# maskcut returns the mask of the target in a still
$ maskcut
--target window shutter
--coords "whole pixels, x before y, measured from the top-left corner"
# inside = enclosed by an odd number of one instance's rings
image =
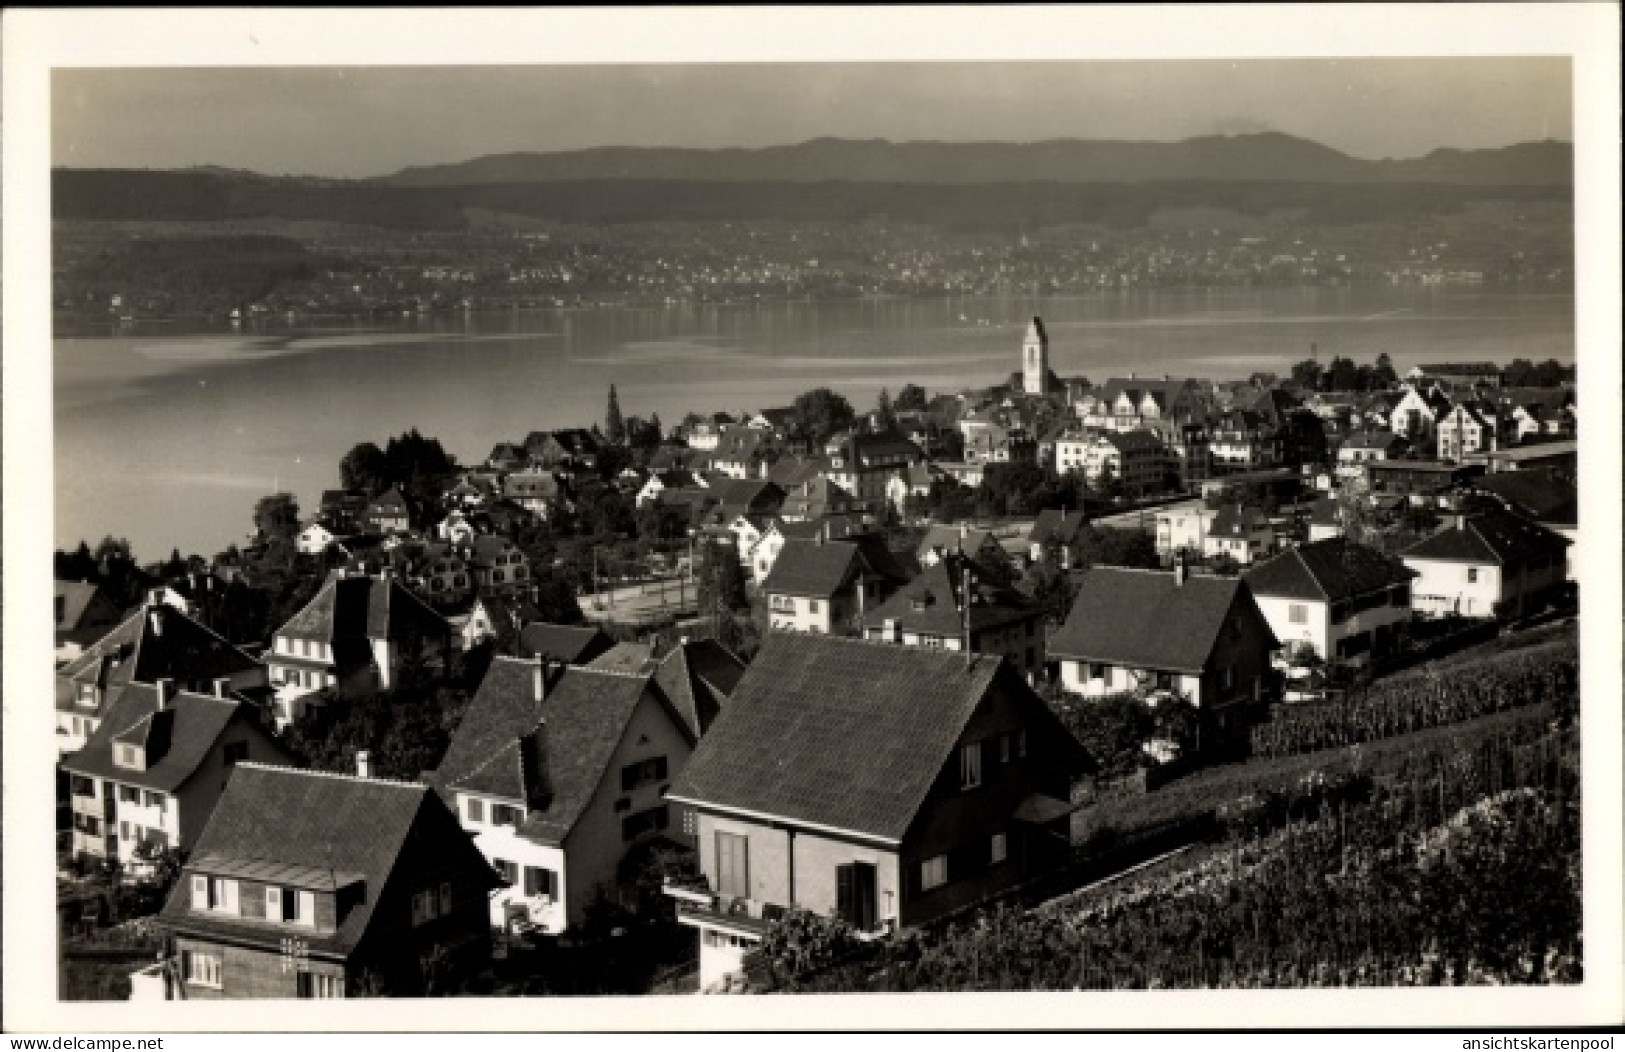
[[[224,907],[227,912],[234,914],[239,913],[239,883],[235,880],[224,881]]]
[[[836,867],[837,889],[837,909],[840,916],[850,922],[855,918],[856,908],[855,869],[853,865],[841,865]]]
[[[191,879],[192,883],[192,908],[197,909],[205,909],[210,905],[209,892],[209,882],[207,877],[202,875],[193,875]]]
[[[285,911],[282,888],[268,885],[265,889],[265,916],[267,920],[285,920],[289,919]]]

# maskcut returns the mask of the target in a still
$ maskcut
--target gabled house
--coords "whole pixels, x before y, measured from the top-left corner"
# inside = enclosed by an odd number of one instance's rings
[[[842,917],[862,934],[921,925],[1007,893],[1061,866],[1069,854],[1067,830],[1072,780],[1095,768],[1087,754],[1012,666],[997,658],[823,637],[770,633],[732,697],[666,795],[684,828],[695,832],[703,884],[667,888],[679,907],[679,921],[699,930],[701,989],[738,970],[743,953],[762,939],[773,919],[791,907]]]
[[[1077,556],[1088,518],[1084,512],[1059,509],[1047,509],[1039,512],[1026,538],[1030,562],[1054,562],[1064,569],[1071,569]]]
[[[1444,528],[1405,550],[1401,556],[1406,566],[1418,574],[1414,584],[1414,605],[1417,612],[1432,616],[1451,614],[1483,619],[1523,616],[1534,612],[1561,591],[1566,581],[1568,539],[1545,527],[1502,509],[1452,516]]]
[[[709,458],[710,468],[735,479],[761,478],[765,466],[778,451],[778,442],[769,432],[742,427],[722,434]]]
[[[146,603],[56,672],[56,738],[58,755],[82,749],[126,690],[138,685],[152,688],[163,680],[191,692],[214,693],[217,680],[224,680],[229,693],[260,697],[267,686],[266,667],[240,648],[150,593]]]
[[[1252,471],[1271,467],[1280,462],[1280,444],[1276,430],[1263,418],[1250,410],[1232,409],[1214,417],[1208,428],[1210,455],[1215,471],[1224,472]]]
[[[1275,546],[1275,533],[1269,517],[1257,508],[1228,504],[1217,510],[1207,529],[1203,544],[1203,555],[1210,560],[1226,555],[1242,566],[1250,565],[1273,551]]]
[[[905,511],[909,497],[924,497],[929,495],[932,485],[941,473],[935,465],[923,461],[898,470],[886,484],[885,499],[900,515]]]
[[[1202,556],[1206,550],[1206,540],[1217,512],[1197,500],[1173,505],[1157,510],[1155,514],[1155,549],[1165,565],[1171,564],[1181,552]]]
[[[461,649],[468,651],[488,638],[518,641],[525,626],[541,620],[543,614],[523,595],[496,596],[486,595],[474,598],[466,616],[457,627]]]
[[[350,490],[325,490],[321,495],[316,519],[339,537],[362,531],[363,516],[369,504],[366,492]]]
[[[1484,403],[1462,401],[1450,408],[1438,422],[1436,428],[1437,454],[1441,460],[1459,461],[1469,454],[1493,451],[1499,447],[1500,423],[1492,407]]]
[[[826,450],[829,479],[861,501],[877,503],[885,500],[887,483],[896,472],[924,460],[924,454],[914,443],[896,434],[860,434],[841,440],[833,440]]]
[[[528,457],[523,447],[510,442],[497,442],[485,462],[489,467],[500,472],[510,472],[522,469],[528,463]]]
[[[951,551],[862,617],[864,639],[894,644],[1002,656],[1027,677],[1037,677],[1045,663],[1044,612],[1039,606],[1015,590],[978,579],[979,570],[972,559]]]
[[[1146,430],[1102,432],[1087,440],[1079,440],[1074,460],[1070,440],[1064,440],[1057,445],[1058,457],[1068,460],[1067,470],[1080,470],[1089,485],[1099,486],[1109,479],[1117,481],[1128,492],[1144,494],[1161,491],[1165,486],[1168,459],[1166,447],[1152,432]]]
[[[340,538],[318,520],[313,520],[300,531],[295,540],[296,548],[299,553],[314,556],[322,554]]]
[[[559,468],[574,471],[583,469],[590,470],[595,467],[601,444],[592,431],[578,428],[557,430],[549,432],[533,432],[526,437],[525,448],[531,463],[545,469]]]
[[[1431,452],[1439,421],[1451,408],[1450,400],[1435,391],[1424,392],[1415,388],[1408,389],[1390,413],[1387,430],[1405,439],[1416,449]]]
[[[55,660],[60,664],[79,658],[86,646],[97,641],[121,621],[121,610],[97,585],[88,582],[55,580],[54,592]]]
[[[467,548],[467,563],[476,590],[483,595],[508,595],[529,590],[532,574],[527,555],[507,537],[495,535],[482,535],[474,538]]]
[[[1366,464],[1391,460],[1400,456],[1408,447],[1404,439],[1389,431],[1363,431],[1348,435],[1339,446],[1337,453],[1337,474],[1342,478],[1364,477]]]
[[[961,552],[982,565],[996,569],[1009,567],[1010,558],[998,539],[991,531],[972,528],[964,524],[955,525],[935,524],[926,529],[914,553],[922,568],[929,568],[951,553]]]
[[[786,498],[786,491],[769,480],[760,478],[740,479],[723,478],[712,481],[708,487],[716,502],[715,513],[729,521],[740,515],[748,514],[767,515],[778,513]]]
[[[817,521],[832,515],[844,514],[857,509],[861,505],[848,490],[827,476],[820,475],[805,481],[787,492],[779,510],[780,517],[789,522]]]
[[[878,535],[860,534],[838,540],[794,539],[785,541],[760,589],[766,596],[772,628],[789,631],[848,634],[860,630],[860,619],[865,611],[888,596],[907,578]]]
[[[437,770],[425,777],[457,815],[477,847],[508,885],[488,901],[489,925],[558,934],[581,921],[597,893],[621,899],[618,871],[629,850],[658,837],[683,842],[686,833],[673,821],[664,793],[693,750],[694,736],[649,672],[623,673],[497,656],[472,699]]]
[[[1236,578],[1191,574],[1181,565],[1168,572],[1098,566],[1083,577],[1067,621],[1049,642],[1050,656],[1060,660],[1062,684],[1067,691],[1086,696],[1164,692],[1181,695],[1224,728],[1234,722],[1233,713],[1247,703],[1263,700],[1271,653],[1280,645],[1244,582]]]
[[[275,632],[272,647],[265,655],[275,693],[274,718],[279,729],[302,717],[318,691],[330,689],[349,694],[394,689],[409,658],[420,655],[427,662],[444,655],[451,634],[447,622],[391,576],[383,578],[330,575],[314,598]]]
[[[1197,381],[1188,379],[1138,378],[1132,374],[1127,378],[1114,378],[1084,393],[1074,402],[1074,410],[1086,429],[1112,431],[1156,430],[1174,424],[1203,423],[1211,411],[1210,402]]]
[[[519,653],[526,658],[539,658],[561,664],[584,665],[610,650],[616,642],[596,626],[571,626],[538,621],[523,626],[519,634]]]
[[[566,491],[559,477],[549,470],[516,472],[507,476],[503,481],[503,497],[525,510],[545,520],[566,503]]]
[[[63,758],[60,766],[68,775],[73,828],[71,840],[74,853],[121,863],[131,872],[146,867],[136,856],[137,847],[192,849],[216,804],[235,765],[244,761],[290,762],[290,757],[262,723],[257,706],[231,694],[224,679],[212,694],[178,690],[176,682],[166,679],[153,685],[133,684],[125,689],[83,748]]]
[[[406,501],[398,489],[392,488],[371,501],[363,512],[361,523],[364,531],[375,534],[401,533],[410,530],[410,512]]]
[[[705,485],[693,472],[682,468],[676,468],[652,472],[638,491],[634,499],[635,506],[642,507],[656,499],[661,492],[668,489],[682,489]]]
[[[1397,559],[1382,552],[1338,537],[1306,544],[1287,551],[1247,571],[1243,577],[1275,635],[1290,658],[1306,650],[1330,665],[1362,665],[1395,652],[1400,626],[1412,619],[1411,583],[1416,574]]]
[[[1307,523],[1307,540],[1311,543],[1343,536],[1344,528],[1341,508],[1336,498],[1326,497],[1315,501],[1311,508]]]
[[[340,998],[355,996],[417,996],[454,990],[459,979],[488,965],[492,951],[486,899],[500,882],[448,809],[426,785],[389,780],[242,762],[231,777],[155,924],[172,940],[174,957],[132,977],[137,999]]]

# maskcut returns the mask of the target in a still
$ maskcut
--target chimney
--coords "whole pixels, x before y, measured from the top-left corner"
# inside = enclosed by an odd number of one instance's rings
[[[1185,553],[1181,550],[1176,559],[1174,574],[1174,580],[1176,587],[1182,586],[1186,581],[1188,574]]]
[[[371,775],[370,752],[367,750],[358,750],[355,755],[356,777],[363,779],[369,779]]]
[[[176,692],[176,682],[170,678],[159,678],[155,684],[156,689],[157,707],[158,711],[165,711]]]
[[[218,677],[213,680],[214,697],[224,699],[227,697],[230,686],[230,681],[228,677]]]
[[[547,664],[544,657],[538,653],[533,660],[533,701],[540,702],[545,700],[547,687],[546,682]]]
[[[161,610],[161,604],[149,606],[148,615],[150,628],[154,636],[161,638],[163,625],[162,623],[163,617]]]

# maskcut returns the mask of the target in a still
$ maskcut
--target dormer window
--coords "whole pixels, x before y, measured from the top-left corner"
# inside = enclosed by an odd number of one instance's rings
[[[138,745],[123,742],[115,744],[114,751],[115,764],[120,767],[137,770],[144,770],[146,766],[144,750]]]

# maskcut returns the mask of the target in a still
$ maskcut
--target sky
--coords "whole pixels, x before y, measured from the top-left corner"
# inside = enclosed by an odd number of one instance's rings
[[[455,162],[492,153],[569,150],[603,145],[749,147],[794,143],[822,136],[956,141],[1100,138],[1159,140],[1271,130],[1302,136],[1365,159],[1416,157],[1440,147],[1491,148],[1534,139],[1572,139],[1571,65],[1567,58],[1479,58],[1150,61],[378,67],[296,67],[57,69],[52,73],[52,161],[58,166],[168,168],[212,164],[267,173],[359,177],[389,174],[408,166]]]

